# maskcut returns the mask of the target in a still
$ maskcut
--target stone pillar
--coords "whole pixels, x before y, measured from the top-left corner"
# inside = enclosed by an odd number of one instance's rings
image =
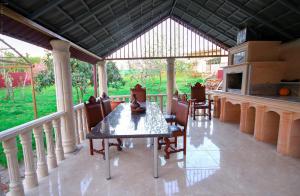
[[[54,70],[55,76],[56,92],[57,106],[57,110],[66,112],[64,119],[61,123],[62,125],[62,140],[64,151],[65,153],[69,153],[73,152],[76,148],[75,138],[74,119],[73,105],[72,90],[72,85],[70,65],[69,66],[70,54],[69,49],[70,45],[68,42],[60,40],[52,40],[50,43],[53,49],[52,51],[53,55]]]
[[[7,140],[2,143],[3,144],[4,152],[6,156],[8,169],[9,177],[10,181],[9,186],[9,190],[10,190],[8,195],[17,196],[22,196],[24,195],[24,191],[20,175],[19,167],[17,159],[17,154],[16,139],[14,138],[12,138]]]
[[[264,140],[263,139],[263,132],[262,134],[263,128],[264,116],[265,114],[266,106],[264,106],[260,105],[256,107],[255,125],[254,131],[254,135],[255,139],[259,140],[260,141]]]
[[[289,145],[291,134],[292,125],[293,121],[293,113],[291,112],[283,112],[280,119],[279,128],[278,138],[277,147],[277,152],[284,155],[289,155]]]
[[[167,58],[167,113],[170,114],[171,112],[171,108],[172,98],[174,90],[174,83],[175,67],[175,58]]]
[[[32,188],[38,185],[37,176],[34,165],[34,157],[32,147],[32,134],[31,130],[20,135],[21,142],[23,151],[24,158],[25,172],[25,179],[24,181],[27,188]]]
[[[94,92],[94,97],[97,97],[98,95],[98,89],[97,74],[97,66],[95,63],[93,66],[93,78]]]
[[[246,131],[247,111],[249,107],[249,103],[247,102],[243,102],[241,103],[241,107],[240,122],[240,131],[244,132],[248,132]]]
[[[97,63],[98,67],[98,75],[99,91],[99,96],[103,96],[102,95],[104,91],[107,95],[108,94],[107,79],[107,74],[106,61],[100,61]]]

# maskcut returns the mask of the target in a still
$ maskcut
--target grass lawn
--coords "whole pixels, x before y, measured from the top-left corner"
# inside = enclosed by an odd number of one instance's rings
[[[24,123],[33,120],[33,111],[31,91],[31,87],[30,86],[23,88],[15,88],[14,90],[15,100],[5,100],[5,89],[0,89],[0,132],[7,129]],[[38,113],[38,117],[40,117],[56,112],[56,102],[55,87],[53,86],[43,90],[41,93],[36,93],[37,105]],[[166,87],[167,83],[165,74],[163,74],[162,77],[161,85],[158,77],[152,78],[152,80],[146,80],[145,86],[148,94],[166,94]],[[189,76],[188,74],[183,73],[181,74],[177,74],[176,77],[177,86],[181,94],[182,93],[190,93],[190,85],[196,82],[203,82],[202,78],[194,78]],[[131,92],[128,90],[140,81],[131,81],[129,76],[123,76],[126,83],[124,87],[118,88],[120,89],[109,88],[109,95],[127,95]],[[0,145],[0,164],[5,165],[6,163],[5,156],[3,152],[2,145]],[[84,95],[84,100],[87,100],[90,95],[93,95],[93,87],[89,87],[85,96]],[[18,147],[18,159],[22,159],[22,148],[17,137]],[[76,95],[75,89],[73,89],[73,100],[75,106],[78,102]],[[35,145],[33,142],[33,146],[35,149]]]

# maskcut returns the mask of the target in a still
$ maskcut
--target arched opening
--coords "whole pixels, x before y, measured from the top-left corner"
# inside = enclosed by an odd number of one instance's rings
[[[275,112],[271,111],[267,112],[266,112],[264,117],[262,129],[262,136],[263,134],[262,140],[265,142],[273,144],[277,144],[278,136],[279,129],[280,115]]]
[[[289,155],[300,158],[300,119],[296,120],[292,123],[291,132],[290,136],[288,149],[289,151]]]
[[[245,125],[245,132],[250,134],[254,134],[255,121],[255,117],[256,111],[255,107],[249,107],[247,110],[246,120]]]
[[[239,104],[233,104],[230,102],[226,102],[225,105],[225,118],[224,120],[228,122],[239,123],[240,121],[240,115],[241,111],[240,106]]]

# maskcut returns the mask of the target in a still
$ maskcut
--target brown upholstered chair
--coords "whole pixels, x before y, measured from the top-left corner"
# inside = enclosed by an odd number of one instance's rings
[[[172,97],[171,108],[171,113],[169,114],[164,115],[165,119],[167,122],[167,123],[171,123],[171,125],[174,121],[175,123],[176,113],[176,109],[178,102],[178,97],[174,97],[176,96]]]
[[[146,88],[144,88],[139,84],[137,84],[134,88],[130,89],[131,93],[131,100],[133,95],[134,94],[135,94],[138,102],[146,102]]]
[[[102,113],[105,118],[110,112],[111,114],[112,108],[110,99],[101,99],[100,101],[101,103]],[[117,146],[117,148],[120,152],[122,150],[121,145],[122,147],[122,140],[119,138],[117,138],[117,143],[109,143],[109,146]],[[102,143],[104,149],[104,144],[102,141]]]
[[[196,116],[202,116],[202,115],[210,117],[209,118],[210,121],[211,119],[211,103],[210,101],[206,99],[205,86],[198,82],[193,86],[191,86],[191,97],[190,101],[191,107],[191,116],[192,114],[194,121]],[[204,110],[204,114],[196,115],[196,110]]]
[[[88,130],[90,132],[92,128],[96,126],[97,124],[103,120],[103,114],[101,108],[100,102],[99,100],[97,101],[95,97],[91,96],[88,101],[84,103],[86,113]],[[103,149],[97,150],[93,148],[93,143],[92,139],[89,139],[90,155],[92,155],[95,153],[93,152],[99,153],[104,155],[104,153]]]
[[[88,130],[90,132],[92,129],[94,127],[100,122],[102,121],[104,117],[104,113],[102,107],[101,100],[99,100],[97,101],[95,97],[91,96],[88,101],[89,102],[84,103],[86,113]],[[93,140],[89,138],[90,155],[94,155],[94,153],[98,153],[103,155],[104,157],[104,140],[102,140],[102,149],[96,150],[98,149],[94,149],[93,144]],[[121,145],[121,140],[119,144],[119,140],[118,139],[118,144],[111,143],[109,144],[110,146],[114,145],[117,146],[119,151],[122,150]]]
[[[176,120],[175,118],[176,124],[174,125],[169,125],[168,128],[171,133],[171,138],[175,138],[174,139],[173,141],[170,141],[170,138],[164,138],[165,145],[166,145],[164,150],[165,152],[165,158],[168,159],[171,153],[176,153],[182,151],[183,151],[184,155],[186,155],[186,133],[188,120],[189,110],[189,105],[191,105],[187,102],[178,102],[176,109],[178,111],[176,114]],[[183,136],[183,148],[179,149],[177,147],[177,137],[180,137],[178,136]],[[174,144],[174,147],[170,145]]]

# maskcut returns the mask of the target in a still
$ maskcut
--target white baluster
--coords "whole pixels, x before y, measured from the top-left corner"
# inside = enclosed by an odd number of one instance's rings
[[[37,174],[39,178],[43,177],[48,176],[48,170],[45,155],[45,151],[44,147],[43,136],[42,127],[38,127],[34,128],[34,131],[33,131],[36,144],[37,160]]]
[[[149,102],[151,101],[151,96],[149,96],[147,97]]]
[[[50,170],[57,167],[57,162],[54,147],[54,145],[52,133],[52,124],[50,123],[46,123],[43,125],[46,137],[47,153],[47,161],[49,170]]]
[[[32,147],[32,134],[31,130],[20,135],[21,142],[22,146],[24,159],[25,171],[25,184],[27,188],[32,188],[38,185],[37,176],[34,165],[34,159]]]
[[[154,101],[157,102],[157,96],[154,96]]]
[[[126,99],[125,96],[124,98],[123,96],[122,101],[124,101],[125,103]]]
[[[85,113],[85,109],[83,107],[82,111],[81,115],[82,113],[82,125],[83,128],[82,131],[83,129],[82,133],[83,131],[82,142],[84,140],[87,132],[87,125]]]
[[[9,195],[22,196],[24,195],[24,190],[20,176],[19,165],[18,166],[17,155],[16,140],[14,137],[3,142],[4,153],[5,153],[7,161],[9,177],[10,180],[9,187],[10,190]]]
[[[82,118],[82,113],[81,109],[78,109],[77,112],[78,128],[80,141],[80,143],[82,142],[84,137],[83,133]]]
[[[74,114],[75,120],[75,135],[76,145],[80,144],[79,134],[78,123],[77,115],[77,111],[73,112],[76,114]]]
[[[57,119],[53,120],[53,126],[55,133],[55,149],[57,161],[60,161],[64,160],[64,153],[62,145],[61,128],[60,119]]]

